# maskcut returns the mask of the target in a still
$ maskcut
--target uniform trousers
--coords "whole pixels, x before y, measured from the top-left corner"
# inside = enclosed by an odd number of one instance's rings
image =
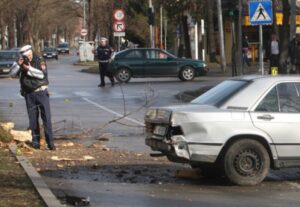
[[[39,115],[40,113],[41,117],[43,124],[45,135],[46,140],[48,147],[50,147],[54,146],[54,143],[52,131],[51,114],[50,110],[49,95],[47,88],[46,90],[43,90],[26,94],[25,97],[26,105],[29,119],[30,127],[30,128],[32,132],[32,144],[36,147],[40,147],[40,136],[39,119]]]

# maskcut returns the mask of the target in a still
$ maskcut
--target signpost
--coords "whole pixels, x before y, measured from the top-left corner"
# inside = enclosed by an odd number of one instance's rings
[[[250,25],[259,25],[259,36],[260,42],[259,53],[260,69],[262,73],[263,76],[264,74],[263,55],[263,32],[262,25],[268,25],[273,23],[272,1],[268,0],[264,1],[253,1],[249,2],[249,9]]]
[[[125,36],[125,34],[126,26],[124,21],[125,19],[125,14],[124,10],[120,9],[116,9],[113,13],[113,17],[115,21],[114,22],[113,26],[114,34],[115,37],[118,37],[118,52],[120,49],[120,38],[124,36]]]

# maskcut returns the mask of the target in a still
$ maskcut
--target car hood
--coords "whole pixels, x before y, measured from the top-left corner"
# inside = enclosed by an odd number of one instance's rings
[[[220,111],[220,109],[215,107],[216,106],[206,105],[197,104],[193,104],[189,103],[191,104],[178,105],[163,107],[159,108],[159,109],[163,109],[174,112],[207,112]]]
[[[4,60],[6,61],[0,61],[0,65],[3,66],[3,65],[6,66],[10,67],[14,62],[14,60],[6,60],[8,61]]]

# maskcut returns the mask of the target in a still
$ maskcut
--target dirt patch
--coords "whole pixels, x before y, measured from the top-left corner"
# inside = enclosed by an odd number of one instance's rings
[[[62,141],[57,141],[57,150],[53,152],[48,150],[37,150],[25,153],[37,170],[42,174],[52,177],[62,177],[68,179],[85,179],[97,181],[100,180],[110,182],[135,183],[148,183],[173,182],[176,178],[176,171],[181,168],[177,165],[169,162],[166,158],[154,158],[146,154],[117,150],[111,150],[104,145],[95,143],[87,146],[77,143]]]
[[[10,153],[8,149],[0,148],[0,183],[1,191],[0,200],[1,198],[0,207],[14,206],[18,207],[24,206],[39,207],[46,206],[42,200],[39,196],[30,180],[22,168],[11,153]]]

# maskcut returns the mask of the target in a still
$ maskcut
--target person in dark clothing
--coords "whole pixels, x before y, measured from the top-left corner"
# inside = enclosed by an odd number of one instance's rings
[[[300,29],[298,26],[296,29],[296,33],[295,38],[292,39],[289,44],[289,53],[290,61],[292,65],[292,67],[290,73],[295,74],[300,74]]]
[[[105,76],[109,77],[109,78],[111,82],[111,86],[114,86],[114,79],[113,75],[109,70],[109,64],[114,51],[113,51],[112,47],[108,45],[108,41],[107,38],[101,38],[100,43],[100,44],[97,48],[97,54],[99,62],[100,81],[100,85],[99,83],[98,87],[105,87]]]
[[[17,61],[12,70],[10,75],[13,77],[20,76],[21,95],[24,96],[26,104],[29,119],[29,123],[32,135],[32,147],[36,149],[40,149],[40,133],[39,118],[39,114],[41,114],[41,118],[43,122],[44,129],[46,141],[47,145],[50,150],[56,150],[53,139],[51,118],[49,98],[48,87],[48,83],[47,69],[46,62],[42,59],[34,54],[30,45],[26,45],[20,49],[20,57]]]
[[[269,41],[267,46],[266,49],[266,58],[269,59],[270,63],[269,72],[270,75],[272,71],[271,71],[274,67],[278,69],[279,69],[279,61],[280,51],[279,42],[275,33],[274,32],[271,36],[271,40]]]
[[[242,49],[243,61],[243,65],[246,63],[249,67],[250,65],[248,58],[248,51],[249,47],[248,38],[247,36],[243,35],[242,42]]]

